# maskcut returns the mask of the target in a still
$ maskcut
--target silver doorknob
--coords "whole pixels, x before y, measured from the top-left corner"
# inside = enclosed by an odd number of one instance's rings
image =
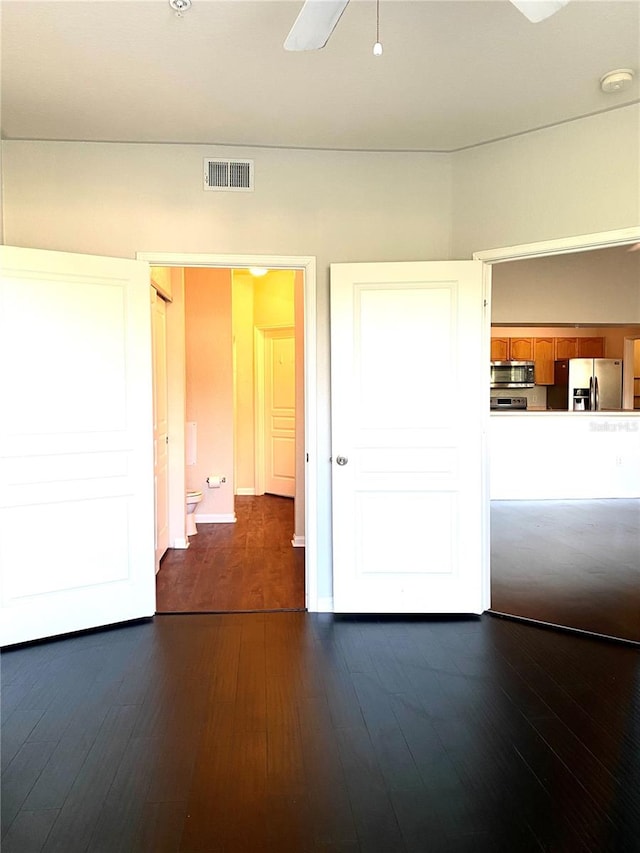
[[[336,456],[336,461],[338,465],[343,466],[347,464],[348,462],[348,458],[344,456]]]

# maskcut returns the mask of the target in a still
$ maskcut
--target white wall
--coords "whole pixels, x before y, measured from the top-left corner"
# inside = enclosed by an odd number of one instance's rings
[[[317,352],[308,354],[316,363],[318,400],[318,597],[331,597],[330,475],[328,265],[337,261],[436,259],[449,257],[451,218],[451,157],[444,155],[389,154],[218,148],[211,146],[26,142],[4,141],[6,240],[8,244],[129,257],[139,251],[309,255],[317,257]],[[215,193],[202,191],[202,160],[205,155],[254,158],[256,189],[254,193]]]
[[[638,107],[618,111],[452,155],[397,153],[331,152],[217,147],[213,146],[3,141],[5,241],[9,244],[130,257],[138,251],[314,255],[317,259],[317,352],[308,354],[316,363],[318,401],[318,597],[331,596],[329,341],[329,299],[328,266],[330,262],[468,258],[477,250],[630,226],[638,223]],[[215,193],[202,191],[202,160],[204,156],[250,157],[256,161],[255,193]]]
[[[457,153],[454,158],[453,183],[453,252],[455,257],[466,258],[474,252],[569,236],[594,233],[637,225],[640,221],[640,105],[635,105]]]
[[[626,246],[572,254],[516,261],[494,265],[492,272],[492,322],[519,324],[528,323],[545,324],[640,323],[640,252],[629,252]]]

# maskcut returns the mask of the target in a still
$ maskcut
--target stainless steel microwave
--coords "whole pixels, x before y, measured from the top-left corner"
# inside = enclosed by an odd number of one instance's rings
[[[532,388],[535,384],[534,361],[493,361],[491,364],[491,388]]]

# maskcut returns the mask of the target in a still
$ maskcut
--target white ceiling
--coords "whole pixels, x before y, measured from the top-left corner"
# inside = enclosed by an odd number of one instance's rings
[[[549,20],[533,25],[507,0],[380,0],[380,33],[385,55],[374,58],[376,0],[351,0],[325,50],[309,53],[287,53],[282,45],[302,3],[291,0],[197,0],[182,18],[176,17],[167,0],[2,0],[2,138],[173,142],[348,149],[451,151],[625,105],[640,99],[640,3],[635,0],[573,0]],[[632,89],[622,93],[603,95],[598,84],[602,73],[621,67],[637,71]]]

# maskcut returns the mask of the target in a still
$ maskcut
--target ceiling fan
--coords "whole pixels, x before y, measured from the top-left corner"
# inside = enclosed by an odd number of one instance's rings
[[[304,51],[320,49],[324,47],[350,0],[306,0],[284,43],[285,49],[291,51]],[[536,23],[552,15],[566,5],[570,0],[510,0],[530,21]]]

